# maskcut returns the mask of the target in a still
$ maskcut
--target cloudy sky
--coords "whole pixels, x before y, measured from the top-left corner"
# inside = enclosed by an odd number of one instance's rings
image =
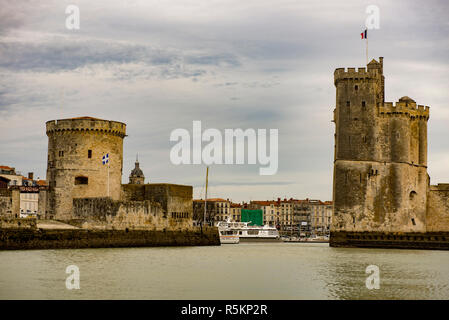
[[[175,0],[17,1],[0,0],[0,164],[12,166],[23,173],[34,170],[36,177],[45,178],[47,146],[45,121],[83,115],[126,122],[128,135],[124,143],[124,183],[128,183],[128,176],[138,151],[141,166],[149,182],[166,182],[194,185],[194,198],[204,196],[205,165],[172,165],[169,155],[173,142],[168,141],[172,130],[182,127],[192,132],[192,120],[201,120],[203,128],[279,129],[279,168],[276,175],[259,176],[259,165],[213,165],[210,170],[210,196],[228,198],[237,201],[283,197],[332,199],[333,134],[332,111],[335,105],[334,69],[340,67],[359,67],[365,65],[365,42],[360,37],[367,15],[364,11],[369,4],[380,8],[380,29],[369,32],[369,58],[384,57],[387,101],[395,101],[406,94],[417,102],[431,107],[429,126],[429,172],[432,183],[449,182],[449,6],[446,1],[391,1]],[[67,30],[65,9],[72,3],[80,8],[80,30]]]

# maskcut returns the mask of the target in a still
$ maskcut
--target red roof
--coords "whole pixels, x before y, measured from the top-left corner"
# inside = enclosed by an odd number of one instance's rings
[[[220,198],[210,198],[212,199],[207,199],[207,201],[216,202],[227,202],[227,200]]]
[[[268,201],[250,201],[250,204],[256,204],[264,206],[268,206],[272,204],[277,204],[277,201],[270,201],[266,200]]]

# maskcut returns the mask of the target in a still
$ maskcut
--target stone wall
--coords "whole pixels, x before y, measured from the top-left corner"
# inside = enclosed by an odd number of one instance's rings
[[[30,229],[35,229],[37,225],[36,219],[34,218],[12,218],[6,217],[8,218],[0,218],[0,229]]]
[[[0,217],[7,217],[12,215],[12,194],[11,190],[4,188],[6,189],[0,189]]]
[[[430,186],[428,194],[427,207],[427,231],[431,232],[435,232],[442,231],[449,232],[449,184],[439,184],[435,186]]]
[[[159,184],[134,185],[122,185],[122,201],[150,201],[160,203],[164,216],[167,220],[170,228],[190,228],[193,224],[193,187],[184,185],[168,184],[163,183]]]
[[[12,217],[19,218],[20,216],[20,191],[18,187],[13,187],[12,189],[11,187],[12,203],[12,208],[11,206],[12,213]]]
[[[334,182],[335,186],[334,197],[335,210],[332,225],[333,231],[366,231],[405,232],[426,232],[427,173],[425,168],[403,163],[381,163],[373,161],[338,161],[335,165]]]
[[[39,218],[43,219],[47,219],[49,218],[47,204],[48,187],[46,186],[41,186],[39,187],[38,204],[38,214]]]
[[[331,231],[330,240],[330,247],[349,247],[372,248],[386,248],[409,249],[421,249],[444,250],[449,250],[449,232],[423,232],[425,233],[401,232],[346,232]]]
[[[91,248],[137,247],[174,246],[187,246],[220,245],[220,241],[218,231],[216,227],[205,228],[186,231],[164,231],[142,230],[87,230],[83,229],[65,230],[14,229],[0,229],[0,250],[37,249]]]
[[[106,197],[104,198],[85,198],[73,199],[73,219],[67,222],[83,228],[94,229],[112,229],[123,230],[127,229],[172,230],[184,230],[192,228],[192,224],[188,222],[188,218],[177,218],[182,221],[177,221],[169,215],[166,212],[159,203],[150,200],[134,201],[117,201]]]

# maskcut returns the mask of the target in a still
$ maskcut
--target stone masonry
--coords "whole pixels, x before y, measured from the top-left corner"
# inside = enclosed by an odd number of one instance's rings
[[[333,194],[334,210],[331,232],[331,245],[333,244],[332,233],[351,232],[406,233],[424,233],[428,231],[448,231],[449,200],[446,186],[430,186],[430,180],[427,171],[427,122],[429,118],[429,107],[417,104],[411,98],[404,96],[395,104],[384,101],[383,57],[379,61],[373,60],[364,68],[335,69],[334,82],[336,89],[336,107],[334,111],[335,136]]]
[[[48,137],[48,152],[47,179],[49,187],[47,218],[54,218],[63,220],[71,218],[73,198],[98,197],[108,197],[108,180],[109,182],[109,196],[114,200],[119,200],[123,162],[123,139],[126,135],[126,124],[120,122],[103,120],[89,117],[47,121],[46,130]],[[102,161],[102,156],[109,154],[109,163],[104,165]]]
[[[123,161],[123,139],[126,135],[126,127],[124,123],[86,117],[49,121],[47,122],[48,148],[48,165],[47,170],[48,190],[39,194],[48,208],[41,208],[48,218],[64,221],[87,229],[139,229],[162,230],[187,230],[192,228],[193,204],[192,198],[193,188],[188,186],[169,184],[144,184],[144,176],[136,159],[136,166],[130,176],[130,184],[121,184]],[[104,163],[103,158],[107,154],[110,163]]]

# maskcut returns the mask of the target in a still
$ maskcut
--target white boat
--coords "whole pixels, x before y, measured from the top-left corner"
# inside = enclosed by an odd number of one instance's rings
[[[217,225],[219,233],[220,239],[221,244],[235,244],[239,243],[239,234],[237,230],[229,227],[229,222],[218,222]]]
[[[275,241],[280,240],[279,233],[277,229],[273,227],[267,225],[261,226],[252,226],[248,225],[252,222],[230,222],[229,220],[225,222],[221,221],[216,224],[218,228],[222,230],[226,230],[235,231],[239,238],[240,242],[253,241]]]

